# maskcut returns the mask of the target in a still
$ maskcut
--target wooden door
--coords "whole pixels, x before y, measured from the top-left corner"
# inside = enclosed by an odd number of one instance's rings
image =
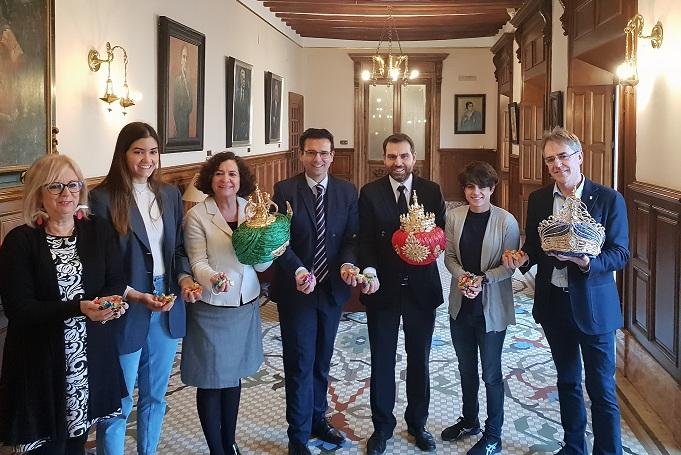
[[[294,175],[302,171],[302,165],[299,159],[299,145],[300,137],[304,129],[304,96],[293,92],[289,92],[288,114],[289,122],[289,148],[292,153],[291,167],[289,175]]]
[[[522,101],[520,108],[521,121],[520,130],[519,180],[520,186],[520,213],[519,224],[522,230],[526,223],[527,203],[531,193],[542,186],[543,180],[543,153],[541,146],[544,129],[544,104],[531,101]]]
[[[580,139],[583,150],[584,159],[581,171],[591,180],[609,187],[613,187],[613,163],[614,125],[613,115],[615,86],[611,85],[597,85],[595,86],[587,86],[569,87],[567,91],[567,105],[566,128],[576,134]]]

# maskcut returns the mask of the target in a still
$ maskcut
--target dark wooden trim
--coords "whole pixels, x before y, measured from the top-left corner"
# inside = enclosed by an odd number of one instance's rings
[[[625,271],[626,276],[624,298],[625,327],[647,352],[681,385],[681,306],[680,302],[681,272],[681,191],[637,181],[627,187],[626,198],[629,215],[631,259]]]

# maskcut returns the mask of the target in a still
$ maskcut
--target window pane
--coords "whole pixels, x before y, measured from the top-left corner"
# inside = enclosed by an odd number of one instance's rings
[[[401,131],[411,137],[414,141],[417,158],[422,161],[425,155],[426,137],[426,86],[419,84],[409,85],[401,87]]]
[[[369,160],[383,160],[383,151],[382,146],[384,139],[393,133],[393,87],[385,85],[369,85],[368,137],[368,154]]]

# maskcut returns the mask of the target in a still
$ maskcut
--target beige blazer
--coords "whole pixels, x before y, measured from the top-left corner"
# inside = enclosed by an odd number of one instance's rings
[[[256,271],[263,271],[269,267],[272,262],[253,266],[241,264],[236,257],[232,242],[232,230],[220,212],[214,199],[209,196],[202,202],[194,206],[186,215],[184,229],[185,247],[194,278],[203,288],[201,300],[206,303],[217,306],[239,306],[242,300],[245,304],[260,295],[260,286]],[[228,291],[223,293],[213,294],[210,278],[220,272],[224,272],[234,284]],[[238,224],[246,220],[244,211],[246,200],[237,196],[238,208]]]
[[[519,249],[520,240],[518,223],[512,214],[496,206],[491,206],[490,218],[485,231],[481,253],[481,271],[485,273],[489,283],[483,286],[482,295],[483,312],[485,319],[487,332],[505,330],[509,324],[515,324],[515,317],[511,276],[513,272],[502,265],[502,255],[505,250]],[[458,287],[458,278],[466,272],[461,266],[459,244],[465,220],[469,209],[469,205],[463,205],[450,210],[447,215],[445,232],[447,238],[445,254],[445,265],[452,275],[449,297],[449,312],[451,317],[455,319],[461,307],[462,295]]]

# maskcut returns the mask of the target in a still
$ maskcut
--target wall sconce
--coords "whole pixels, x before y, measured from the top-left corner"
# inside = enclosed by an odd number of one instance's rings
[[[88,65],[91,71],[96,72],[100,69],[102,63],[107,63],[107,78],[104,95],[99,99],[109,104],[108,111],[112,111],[110,104],[118,100],[123,109],[123,115],[127,114],[126,108],[135,105],[135,101],[130,98],[130,92],[127,80],[127,70],[128,58],[126,50],[122,47],[117,45],[112,47],[108,41],[106,44],[106,58],[101,58],[97,50],[91,49],[88,53]],[[112,82],[110,69],[111,63],[114,59],[114,50],[119,49],[123,52],[124,66],[124,81],[123,88],[125,92],[122,99],[115,95]]]
[[[642,15],[636,14],[633,18],[629,20],[625,29],[625,61],[616,69],[620,84],[626,86],[635,86],[639,83],[637,67],[637,53],[638,39],[650,39],[652,47],[656,49],[661,47],[663,39],[663,29],[662,24],[658,21],[656,25],[652,28],[650,36],[643,36],[644,19]]]

